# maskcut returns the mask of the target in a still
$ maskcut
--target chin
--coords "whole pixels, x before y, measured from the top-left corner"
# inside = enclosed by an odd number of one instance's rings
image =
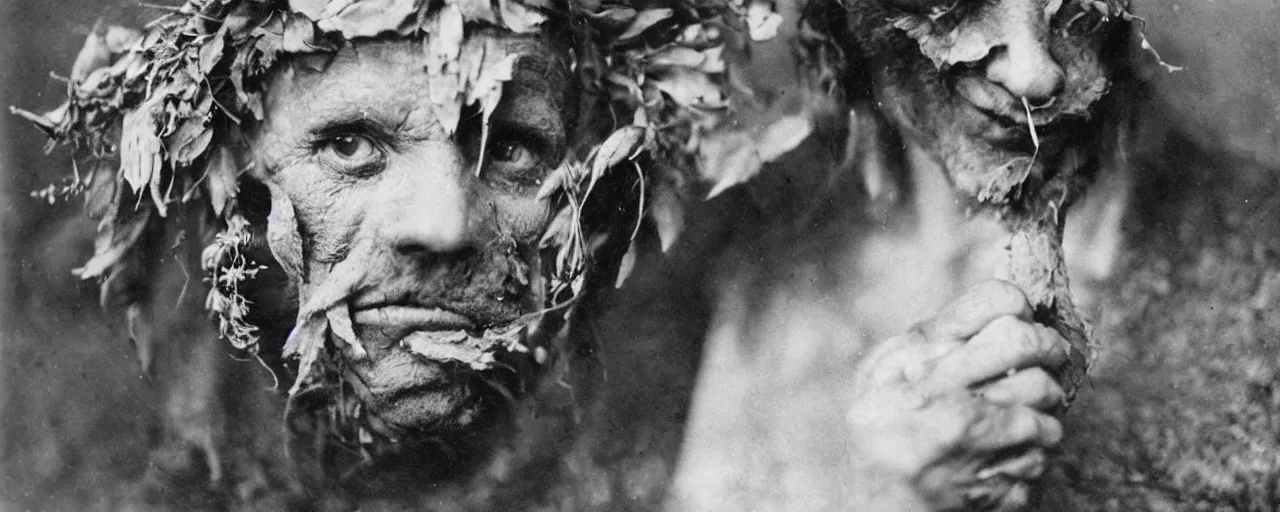
[[[486,375],[492,371],[476,371],[460,363],[429,360],[397,347],[374,361],[363,361],[352,366],[369,391],[367,404],[369,411],[385,422],[401,431],[422,433],[445,434],[473,428],[498,412],[502,395],[485,382],[495,382],[497,375]]]

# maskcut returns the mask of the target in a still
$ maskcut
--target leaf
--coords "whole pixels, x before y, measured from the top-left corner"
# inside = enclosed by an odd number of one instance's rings
[[[238,176],[236,160],[232,150],[224,145],[220,145],[213,150],[208,160],[206,169],[205,182],[213,209],[217,217],[222,217],[223,213],[233,204],[238,193]]]
[[[608,29],[619,28],[630,23],[637,17],[637,11],[629,7],[611,7],[597,12],[587,11],[587,15],[592,19],[601,25]]]
[[[720,73],[725,71],[726,65],[722,55],[724,49],[723,45],[702,50],[676,45],[670,45],[649,56],[648,70],[658,70],[671,67],[680,67],[692,69],[707,73]]]
[[[92,181],[85,193],[85,208],[91,219],[100,220],[108,214],[115,198],[118,182],[115,176],[113,167],[118,165],[104,159],[96,162],[92,177]]]
[[[932,61],[937,67],[942,68],[961,63],[976,62],[986,57],[992,49],[999,45],[1004,34],[988,23],[963,23],[951,30],[943,30],[927,17],[915,15],[906,15],[894,21],[894,27],[904,31],[918,43],[922,53]]]
[[[430,34],[426,46],[426,69],[428,76],[428,95],[433,104],[437,118],[450,136],[456,131],[461,112],[460,97],[463,86],[460,76],[459,57],[462,50],[464,38],[464,22],[460,11],[456,4],[448,4],[433,14],[424,27]]]
[[[621,260],[618,272],[615,281],[615,289],[621,288],[624,283],[634,269],[637,257],[638,245],[636,241],[632,240],[627,251]]]
[[[669,8],[660,8],[656,9],[648,9],[639,12],[624,32],[617,37],[615,41],[620,43],[636,37],[656,24],[673,16],[675,12]]]
[[[99,224],[99,234],[95,242],[95,255],[81,267],[73,270],[73,274],[83,279],[101,277],[110,268],[118,263],[121,259],[136,243],[146,229],[152,210],[147,208],[126,210],[122,215],[120,211],[120,203],[113,204],[114,211],[108,213]]]
[[[289,335],[283,349],[283,357],[291,357],[296,355],[300,358],[297,377],[289,392],[291,396],[297,393],[305,382],[323,349],[327,337],[328,327],[328,321],[323,315],[313,314],[302,318]]]
[[[267,236],[269,249],[291,280],[301,282],[303,275],[303,254],[302,241],[294,208],[292,203],[282,189],[268,182],[269,191],[271,196],[271,210],[268,216]]]
[[[592,181],[596,180],[607,170],[624,161],[635,157],[637,153],[643,150],[646,132],[645,128],[633,125],[627,125],[613,132],[597,149],[592,161],[591,171]]]
[[[136,29],[115,25],[111,25],[106,28],[104,38],[107,49],[113,56],[121,54],[131,50],[135,46],[143,39],[143,33]]]
[[[457,0],[456,3],[465,21],[470,22],[486,22],[495,26],[499,25],[498,16],[489,0]]]
[[[539,201],[543,201],[550,198],[555,194],[563,189],[570,188],[575,184],[576,178],[574,169],[572,163],[567,163],[553,171],[544,181],[535,197]]]
[[[660,241],[662,252],[667,252],[674,244],[683,230],[685,221],[684,216],[684,206],[677,193],[673,187],[659,187],[654,191],[654,196],[648,210],[648,215],[654,222]]]
[[[547,19],[546,15],[539,11],[527,7],[518,0],[498,0],[502,23],[513,32],[524,34],[536,32]]]
[[[781,15],[775,13],[769,3],[761,0],[755,0],[748,6],[746,17],[750,38],[754,41],[762,41],[774,38],[783,20]]]
[[[367,352],[359,339],[354,332],[350,310],[348,303],[343,302],[332,307],[326,311],[326,316],[329,322],[330,330],[340,339],[349,345],[358,357],[367,357]]]
[[[105,31],[99,26],[92,31],[86,39],[73,64],[70,73],[70,79],[74,82],[82,82],[92,71],[111,65],[111,53],[108,48],[105,36]]]
[[[280,48],[284,53],[310,53],[330,49],[329,45],[322,44],[317,33],[315,24],[307,17],[286,14],[282,30]]]
[[[135,302],[129,305],[126,311],[127,327],[129,335],[134,344],[136,353],[142,372],[148,374],[153,361],[154,348],[153,323],[147,312],[147,308],[140,303]]]
[[[11,106],[10,109],[11,114],[17,115],[34,124],[49,136],[54,136],[57,128],[65,119],[66,114],[70,106],[70,102],[65,102],[60,106],[54,110],[42,115],[19,108]]]
[[[486,65],[475,80],[467,86],[467,97],[465,103],[469,105],[478,102],[482,113],[482,125],[481,144],[478,152],[480,156],[477,160],[476,171],[477,176],[483,167],[483,160],[488,140],[489,122],[491,115],[501,100],[503,83],[512,79],[516,62],[520,54],[508,54],[496,63]]]
[[[153,176],[159,174],[162,163],[160,152],[162,148],[162,141],[156,134],[158,127],[155,122],[152,109],[155,105],[157,99],[153,99],[126,113],[123,118],[120,152],[121,158],[120,175],[135,192],[141,192],[150,182]]]
[[[202,73],[206,75],[210,74],[222,56],[225,45],[226,32],[227,30],[224,25],[210,39],[201,46],[199,54],[199,68]]]
[[[739,132],[727,132],[708,137],[702,141],[699,153],[699,165],[704,177],[717,180],[707,198],[715,197],[732,186],[745,182],[759,173],[763,165],[794,149],[808,137],[812,130],[812,123],[806,115],[789,115],[776,120],[754,134]]]
[[[680,106],[707,109],[716,109],[728,107],[728,100],[722,88],[716,84],[704,73],[683,68],[672,68],[660,77],[648,80],[645,85],[652,85],[669,96]]]
[[[783,117],[768,125],[757,138],[756,146],[762,160],[766,162],[772,161],[797,147],[808,137],[812,130],[812,123],[808,116],[802,115],[792,115]]]
[[[346,39],[352,39],[377,36],[385,32],[399,31],[404,24],[416,20],[419,9],[419,0],[334,0],[329,2],[317,13],[318,2],[290,0],[291,7],[296,3],[304,9],[295,9],[314,21],[319,29],[325,32],[339,32]]]
[[[213,133],[212,127],[206,125],[203,114],[184,119],[175,132],[167,138],[168,153],[175,168],[187,166],[197,158],[204,154],[212,139]]]

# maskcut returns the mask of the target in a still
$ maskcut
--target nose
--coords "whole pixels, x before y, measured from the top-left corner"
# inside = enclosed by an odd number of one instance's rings
[[[986,67],[986,76],[988,80],[1003,87],[1016,98],[1026,98],[1033,106],[1047,103],[1062,91],[1065,81],[1064,71],[1049,52],[1046,44],[1033,34],[1025,34],[993,49]]]
[[[437,158],[413,169],[404,169],[398,179],[388,180],[386,191],[388,198],[381,206],[386,209],[381,217],[385,223],[382,232],[396,251],[408,255],[454,252],[470,246],[474,243],[473,222],[469,195],[468,174],[458,171],[464,166],[453,158]]]

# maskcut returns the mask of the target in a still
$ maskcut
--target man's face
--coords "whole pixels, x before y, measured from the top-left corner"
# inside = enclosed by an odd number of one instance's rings
[[[549,204],[534,198],[542,180],[559,162],[565,149],[567,71],[546,44],[535,38],[495,36],[488,40],[486,62],[501,60],[491,52],[520,54],[513,80],[505,83],[501,102],[491,116],[482,155],[482,115],[464,110],[457,133],[452,136],[438,120],[430,97],[423,42],[387,41],[353,43],[340,51],[321,72],[298,63],[282,65],[266,87],[265,119],[251,137],[259,171],[276,194],[283,194],[292,205],[297,225],[270,228],[296,229],[301,239],[300,275],[302,304],[323,285],[339,262],[355,262],[363,276],[348,301],[354,330],[369,357],[356,356],[348,346],[344,355],[371,395],[365,402],[378,417],[401,428],[439,431],[465,428],[491,411],[479,374],[446,356],[435,360],[416,355],[409,346],[439,351],[461,350],[488,328],[500,328],[544,306],[537,243],[548,220]],[[283,223],[276,213],[268,223]]]
[[[872,70],[875,99],[909,136],[941,159],[959,191],[975,196],[1002,166],[1013,163],[1029,170],[1032,155],[1039,164],[1052,165],[1062,155],[1062,148],[1076,144],[1092,130],[1085,123],[1110,85],[1109,72],[1103,60],[1103,49],[1114,41],[1120,21],[1102,22],[1102,14],[1075,0],[997,0],[993,1],[949,0],[861,0],[851,13],[852,31]],[[952,6],[949,12],[930,22],[929,9]]]

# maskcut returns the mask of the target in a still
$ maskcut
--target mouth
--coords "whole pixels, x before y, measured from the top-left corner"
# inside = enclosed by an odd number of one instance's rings
[[[443,331],[474,330],[478,327],[472,319],[460,313],[436,307],[400,304],[377,304],[364,307],[357,306],[353,312],[353,323],[375,329],[407,329],[411,331]]]

